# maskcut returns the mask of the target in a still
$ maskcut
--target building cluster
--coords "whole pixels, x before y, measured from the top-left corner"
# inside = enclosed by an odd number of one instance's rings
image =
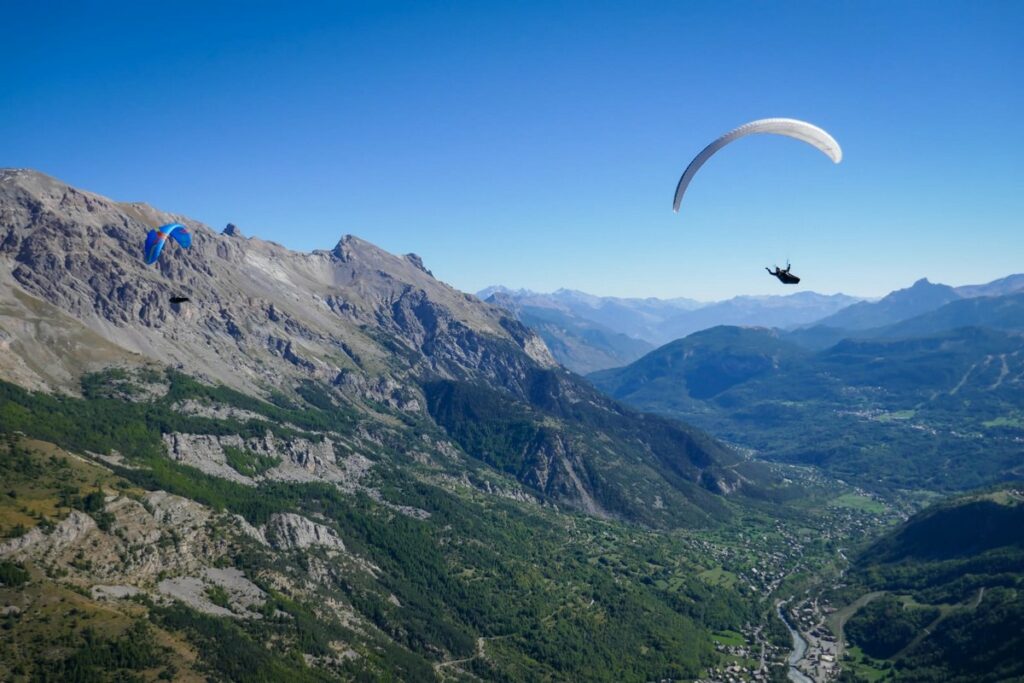
[[[841,481],[829,480],[812,468],[786,467],[785,474],[790,481],[799,480],[806,485],[816,484],[820,487],[835,487],[838,498],[849,494],[881,504],[882,508],[853,500],[822,507],[819,514],[804,527],[780,521],[761,529],[746,529],[728,537],[691,537],[690,542],[701,558],[702,565],[721,569],[709,574],[709,581],[732,581],[752,594],[775,600],[791,587],[785,583],[792,575],[831,573],[841,582],[847,560],[842,547],[870,534],[880,525],[902,517],[899,511],[873,493]],[[806,597],[803,601],[786,607],[786,616],[808,646],[795,666],[807,678],[817,683],[830,683],[840,677],[843,648],[828,624],[828,617],[835,609],[821,598]],[[774,646],[765,640],[763,625],[741,629],[743,644],[715,642],[721,657],[719,665],[708,668],[702,681],[706,683],[751,683],[778,679],[779,669],[787,670],[791,649]]]
[[[789,620],[800,632],[807,644],[807,649],[803,657],[796,664],[797,668],[817,683],[826,683],[837,679],[841,672],[842,645],[827,624],[827,616],[836,610],[826,602],[812,597],[787,609]]]

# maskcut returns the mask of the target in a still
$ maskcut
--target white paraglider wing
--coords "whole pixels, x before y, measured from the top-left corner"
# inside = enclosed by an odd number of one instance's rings
[[[672,210],[678,212],[684,194],[692,179],[703,164],[721,148],[738,139],[754,134],[771,134],[782,135],[802,141],[815,147],[837,164],[842,160],[842,151],[837,141],[824,130],[809,123],[795,119],[779,118],[771,118],[754,121],[743,125],[721,136],[701,151],[686,168],[677,186]]]

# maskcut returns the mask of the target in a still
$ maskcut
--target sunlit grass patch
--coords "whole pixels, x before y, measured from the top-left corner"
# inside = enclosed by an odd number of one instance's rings
[[[846,658],[844,661],[844,666],[855,674],[857,680],[861,680],[871,682],[882,680],[888,673],[887,669],[883,668],[882,663],[869,657],[858,646],[852,646],[846,650]]]
[[[54,524],[65,518],[74,509],[83,507],[82,502],[91,494],[105,495],[114,492],[140,497],[142,491],[104,468],[72,455],[49,443],[18,437],[12,437],[0,442],[0,538],[19,536],[41,524]]]
[[[1011,415],[1009,416],[1001,416],[981,423],[984,428],[1005,428],[1024,429],[1024,418],[1017,415]]]
[[[744,637],[738,632],[730,630],[712,632],[713,639],[719,642],[723,645],[732,646],[742,646],[746,644]]]
[[[842,495],[830,501],[829,506],[853,509],[871,513],[875,513],[880,514],[886,511],[885,505],[876,500],[871,497],[851,492]]]
[[[715,568],[698,573],[699,578],[712,585],[732,586],[736,583],[737,579],[735,574],[720,567]]]

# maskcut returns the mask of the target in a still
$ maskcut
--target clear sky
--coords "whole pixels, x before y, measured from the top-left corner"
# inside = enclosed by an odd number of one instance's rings
[[[923,276],[952,284],[981,282],[1024,269],[1024,2],[598,2],[130,2],[44,2],[7,2],[0,32],[0,166],[31,167],[115,199],[145,201],[220,228],[231,220],[246,232],[302,250],[332,247],[343,233],[353,233],[396,253],[417,252],[439,277],[468,292],[494,283],[547,291],[564,286],[604,295],[712,298],[784,291],[761,268],[790,258],[806,289],[877,296]],[[712,138],[745,121],[768,116],[802,117],[832,132],[846,154],[839,166],[799,142],[771,136],[744,139],[713,158],[691,184],[681,214],[671,213],[671,195],[684,165]]]

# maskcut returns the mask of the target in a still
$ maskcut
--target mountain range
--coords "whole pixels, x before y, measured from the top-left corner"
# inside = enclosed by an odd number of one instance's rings
[[[70,389],[82,371],[116,363],[126,367],[165,363],[200,379],[263,398],[313,381],[326,388],[332,400],[362,414],[366,424],[390,425],[395,419],[420,420],[427,411],[445,411],[464,391],[441,391],[443,386],[469,387],[481,397],[495,394],[499,412],[521,405],[524,425],[536,423],[544,436],[526,440],[513,475],[564,502],[609,514],[625,512],[603,504],[601,491],[609,490],[596,457],[585,456],[573,423],[564,421],[566,411],[591,412],[594,426],[603,421],[613,431],[599,436],[616,470],[632,460],[665,496],[679,496],[680,479],[729,491],[739,484],[731,469],[716,469],[719,460],[731,465],[730,454],[702,435],[665,421],[660,428],[605,399],[582,380],[558,368],[541,339],[499,307],[487,305],[436,280],[415,255],[395,256],[348,235],[331,250],[300,254],[270,242],[242,236],[237,227],[220,234],[185,217],[161,212],[145,205],[113,202],[31,171],[0,172],[0,205],[3,211],[0,253],[5,278],[0,326],[4,341],[7,377],[29,388]],[[180,221],[194,232],[190,250],[169,249],[152,269],[139,259],[139,237],[151,224]],[[642,455],[630,444],[650,429],[674,431],[667,452],[651,444]],[[172,296],[188,296],[189,303],[172,303]],[[685,504],[654,515],[678,513]]]
[[[894,323],[937,308],[951,301],[961,298],[957,290],[950,286],[930,283],[926,278],[922,278],[908,288],[895,291],[874,302],[859,302],[846,307],[834,314],[815,321],[815,325],[848,330],[868,329]]]
[[[710,327],[652,350],[654,340],[719,320],[770,320],[793,327],[841,312],[849,300],[805,293],[779,299],[741,298],[713,305],[499,291],[465,294],[436,279],[416,254],[392,255],[357,237],[343,236],[333,248],[304,253],[136,202],[117,202],[28,169],[0,169],[0,628],[0,680],[468,680],[635,681],[719,678],[729,670],[782,676],[789,640],[771,601],[835,564],[837,550],[870,539],[889,514],[880,493],[901,503],[1020,475],[1022,351],[1020,278],[963,290],[940,306],[929,282],[856,309],[860,328],[843,330],[839,342],[815,346],[806,340],[833,334],[834,328]],[[194,237],[190,250],[170,243],[155,266],[144,266],[141,246],[148,229],[170,222],[184,223]],[[625,367],[581,377],[565,367],[594,368],[640,355]],[[943,646],[918,661],[955,668]],[[872,587],[868,559],[857,560],[858,586]],[[900,564],[904,555],[879,551],[880,562]],[[983,638],[984,622],[964,632]]]
[[[717,327],[665,345],[625,367],[590,374],[591,380],[605,392],[638,408],[691,421],[720,436],[757,449],[763,457],[818,465],[838,476],[871,488],[964,489],[1022,475],[1020,459],[1024,409],[1020,388],[1024,378],[1024,293],[953,300],[937,309],[885,327],[836,333],[832,343],[808,348],[804,329],[789,333],[761,328]]]
[[[810,291],[783,296],[742,296],[719,302],[706,303],[684,298],[673,299],[600,297],[565,289],[548,294],[492,286],[477,294],[479,298],[509,310],[544,339],[555,358],[568,369],[581,373],[620,366],[631,362],[657,346],[699,330],[724,324],[790,327],[813,322],[860,300],[846,295],[821,295]]]
[[[1024,276],[1012,275],[987,284],[954,288],[921,279],[908,288],[894,291],[877,302],[863,302],[853,305],[815,323],[792,332],[789,339],[811,348],[824,348],[845,338],[896,337],[949,330],[959,326],[981,325],[1004,329],[1015,329],[1019,327],[1012,303],[1005,313],[1010,317],[1001,321],[997,309],[1008,301],[1005,296],[1024,291]]]
[[[698,677],[715,658],[710,629],[740,627],[756,617],[758,606],[698,578],[702,552],[684,536],[651,531],[722,528],[743,508],[751,513],[788,489],[776,475],[691,426],[624,407],[557,364],[540,338],[507,312],[436,280],[416,255],[395,256],[353,236],[343,237],[333,249],[300,254],[229,227],[219,234],[199,222],[140,203],[116,202],[33,171],[0,170],[0,368],[0,607],[12,638],[0,643],[0,675],[66,680],[140,675],[188,680],[435,680],[471,676],[500,680],[639,680]],[[154,267],[144,266],[141,246],[148,229],[174,220],[194,235],[190,250],[170,244]]]
[[[840,294],[828,295],[806,292],[776,296],[741,296],[718,302],[704,303],[689,299],[635,299],[594,296],[564,288],[550,294],[494,286],[478,292],[478,297],[508,310],[542,337],[558,362],[581,375],[630,363],[656,347],[698,331],[722,325],[798,330],[792,339],[811,348],[823,348],[847,336],[873,335],[877,330],[934,310],[947,303],[964,299],[981,299],[1024,291],[1024,275],[1013,275],[984,284],[955,287],[932,283],[923,277],[907,289],[897,290],[874,302]]]

